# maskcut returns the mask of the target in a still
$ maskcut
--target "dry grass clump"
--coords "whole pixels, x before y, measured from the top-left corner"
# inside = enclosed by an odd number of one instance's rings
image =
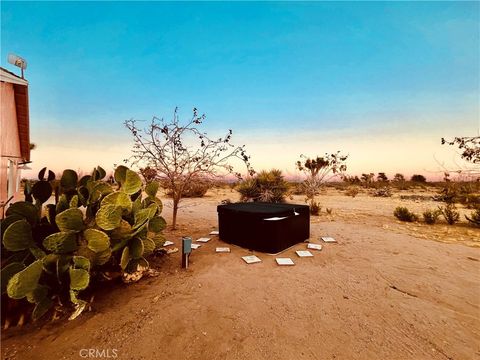
[[[409,222],[413,222],[417,220],[418,220],[418,216],[415,214],[411,212],[405,207],[397,207],[394,211],[394,216],[400,220],[400,221]]]

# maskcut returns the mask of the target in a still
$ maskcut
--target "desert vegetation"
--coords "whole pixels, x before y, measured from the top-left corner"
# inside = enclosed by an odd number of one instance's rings
[[[238,184],[236,188],[241,195],[241,201],[270,202],[275,203],[284,202],[288,193],[290,186],[283,176],[281,171],[277,169],[273,169],[269,171],[262,170],[257,174],[246,179]]]
[[[199,114],[195,107],[192,116],[187,122],[181,123],[177,107],[170,120],[154,117],[147,126],[143,127],[138,120],[132,119],[125,121],[124,125],[130,132],[133,138],[132,156],[124,161],[142,169],[147,175],[150,180],[155,179],[167,189],[173,200],[172,217],[172,227],[175,228],[177,223],[177,215],[181,199],[195,192],[195,183],[212,181],[229,173],[241,178],[239,171],[235,172],[231,162],[234,158],[239,159],[246,167],[248,173],[253,174],[247,153],[244,146],[236,146],[231,143],[232,130],[228,130],[226,135],[217,139],[211,138],[199,128],[206,118],[205,114]],[[150,172],[144,170],[149,168]]]
[[[6,308],[14,306],[33,307],[31,318],[36,321],[51,309],[55,309],[55,314],[73,308],[70,319],[76,318],[89,304],[85,297],[92,283],[109,279],[116,273],[125,282],[136,281],[149,271],[149,263],[146,258],[156,252],[164,243],[162,232],[167,223],[161,215],[163,207],[162,201],[157,197],[158,183],[150,182],[145,188],[138,174],[124,166],[118,166],[115,170],[113,184],[105,180],[106,172],[100,167],[95,168],[92,173],[79,179],[77,173],[71,169],[64,170],[58,182],[51,170],[45,179],[46,168],[42,169],[34,185],[25,184],[25,201],[14,202],[6,211],[6,216],[1,223],[2,252],[1,256],[2,314],[6,314]],[[55,203],[47,203],[54,191]],[[4,317],[7,328],[10,320]],[[23,323],[23,315],[17,322]]]
[[[318,156],[310,158],[304,155],[300,155],[300,159],[296,163],[296,168],[304,174],[305,178],[300,186],[305,196],[305,202],[309,204],[311,215],[318,215],[321,209],[321,205],[316,199],[326,182],[332,180],[335,176],[340,176],[347,170],[346,161],[349,155],[342,155],[340,151],[335,152],[337,153],[325,153],[323,157]]]

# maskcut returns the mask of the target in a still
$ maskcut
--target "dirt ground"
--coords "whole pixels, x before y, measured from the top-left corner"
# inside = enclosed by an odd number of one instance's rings
[[[362,193],[352,199],[335,190],[331,190],[319,198],[324,208],[332,208],[332,214],[311,218],[311,243],[321,243],[319,236],[333,236],[338,243],[325,245],[310,258],[297,258],[295,250],[306,249],[306,244],[299,244],[280,255],[295,260],[295,266],[278,267],[273,256],[257,253],[263,262],[247,266],[240,257],[252,253],[248,250],[225,244],[216,237],[193,252],[188,270],[180,270],[180,253],[153,259],[151,265],[160,271],[160,276],[143,279],[134,285],[110,284],[97,293],[91,310],[73,321],[61,320],[29,324],[2,332],[2,358],[42,360],[100,358],[135,359],[206,359],[210,360],[271,359],[297,360],[302,359],[480,359],[480,231],[464,223],[452,227],[443,223],[432,225],[399,223],[392,215],[395,206],[404,205],[417,212],[438,206],[436,202],[404,200],[397,193],[391,198],[374,198]],[[211,191],[204,199],[187,199],[179,215],[180,229],[165,233],[180,249],[180,236],[203,237],[217,227],[216,205],[223,199],[238,200],[238,195],[228,189]],[[215,246],[231,246],[232,253],[216,254]],[[166,199],[165,217],[169,220],[171,210]],[[302,203],[304,198],[297,196],[291,202]]]

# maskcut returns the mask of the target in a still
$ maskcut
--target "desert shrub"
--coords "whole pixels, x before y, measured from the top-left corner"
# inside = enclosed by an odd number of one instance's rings
[[[305,194],[305,190],[302,183],[296,182],[290,182],[288,183],[289,189],[289,193],[292,195],[303,195]]]
[[[387,186],[385,187],[384,187],[374,190],[372,194],[375,197],[391,197],[392,195],[391,189]]]
[[[359,189],[356,187],[349,187],[345,193],[345,195],[350,196],[353,198],[357,196],[359,192]]]
[[[454,223],[459,221],[460,215],[456,208],[455,204],[451,203],[447,203],[444,207],[439,207],[440,214],[441,213],[449,225],[453,225]]]
[[[361,180],[364,185],[364,187],[368,188],[375,187],[374,180],[375,173],[363,173],[361,176]]]
[[[480,195],[472,194],[468,194],[466,195],[465,195],[464,199],[460,199],[460,202],[470,209],[480,209]]]
[[[385,173],[386,172],[379,172],[377,176],[377,181],[382,182],[388,182],[388,178]]]
[[[241,195],[241,200],[244,201],[280,202],[284,202],[289,189],[289,184],[285,180],[280,170],[273,169],[269,171],[262,171],[255,176],[243,181],[237,186],[237,190]]]
[[[115,187],[103,180],[107,173],[99,166],[90,174],[79,179],[76,171],[65,169],[59,183],[59,197],[55,204],[45,205],[45,217],[42,212],[43,204],[52,196],[54,175],[51,171],[45,180],[45,168],[40,171],[38,180],[28,191],[27,201],[14,202],[7,210],[6,216],[1,223],[2,253],[2,295],[7,294],[9,298],[34,304],[32,320],[38,319],[54,306],[53,298],[60,304],[70,303],[76,307],[71,318],[78,316],[88,304],[81,297],[99,275],[108,272],[119,272],[125,282],[137,281],[150,268],[146,257],[163,245],[164,239],[161,233],[167,222],[160,216],[163,206],[161,200],[156,195],[159,185],[152,182],[145,187],[146,197],[142,200],[142,181],[138,174],[121,165],[115,171]]]
[[[438,217],[442,214],[438,211],[440,210],[430,210],[430,209],[423,212],[423,219],[426,224],[428,224],[432,225],[436,223],[438,219]]]
[[[419,217],[415,214],[411,212],[405,207],[397,207],[394,211],[394,216],[397,218],[402,221],[409,222],[413,222],[417,220],[418,218]]]
[[[476,226],[480,226],[480,208],[477,208],[476,210],[471,213],[470,217],[466,216],[465,216],[467,220],[471,223]]]
[[[309,205],[310,213],[312,215],[318,216],[320,213],[322,207],[319,202],[315,201],[311,201]]]
[[[343,181],[349,184],[357,184],[357,185],[361,183],[361,179],[357,176],[343,175],[342,178]]]
[[[426,179],[425,176],[417,174],[413,174],[415,175],[412,175],[411,180],[413,182],[422,183],[426,183]]]

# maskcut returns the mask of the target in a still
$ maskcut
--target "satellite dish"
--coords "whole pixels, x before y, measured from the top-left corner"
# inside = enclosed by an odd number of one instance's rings
[[[14,54],[9,54],[8,57],[8,62],[24,70],[27,68],[27,64],[26,60]]]

